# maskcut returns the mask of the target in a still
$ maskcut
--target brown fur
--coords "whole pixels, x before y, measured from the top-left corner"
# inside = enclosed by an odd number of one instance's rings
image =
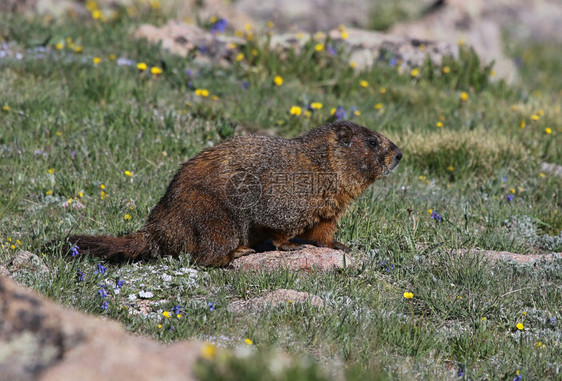
[[[137,259],[169,255],[176,256],[184,252],[189,252],[198,265],[227,266],[237,257],[252,252],[252,247],[270,238],[278,249],[291,250],[301,247],[289,240],[296,238],[308,241],[318,246],[348,249],[333,239],[338,219],[348,204],[362,193],[369,184],[393,171],[402,157],[401,150],[381,134],[347,121],[342,121],[319,127],[300,137],[288,140],[276,137],[254,136],[235,137],[202,152],[182,165],[170,184],[165,194],[150,214],[146,225],[137,232],[122,237],[94,236],[70,236],[67,242],[79,246],[79,252],[110,259],[123,258]]]

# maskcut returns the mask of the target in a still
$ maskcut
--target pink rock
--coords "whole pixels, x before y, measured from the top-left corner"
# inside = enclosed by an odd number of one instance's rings
[[[272,251],[253,254],[242,257],[234,260],[230,266],[236,270],[248,271],[249,270],[262,270],[269,271],[281,268],[292,270],[319,271],[332,271],[338,269],[342,269],[349,266],[353,266],[353,261],[345,252],[328,248],[320,248],[307,245],[306,247],[300,250],[290,251]]]

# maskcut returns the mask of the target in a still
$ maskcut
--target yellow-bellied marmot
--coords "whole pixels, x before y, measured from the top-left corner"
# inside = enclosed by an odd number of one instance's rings
[[[68,243],[78,248],[78,252],[106,258],[142,258],[190,253],[195,263],[202,265],[227,266],[237,257],[252,252],[254,246],[268,239],[280,250],[293,250],[300,246],[289,240],[296,238],[321,246],[348,250],[345,246],[333,239],[337,221],[348,204],[362,193],[368,185],[395,169],[402,157],[402,151],[383,135],[348,121],[340,121],[318,127],[304,135],[293,139],[261,136],[248,136],[234,137],[204,151],[182,165],[159,202],[149,215],[147,223],[139,231],[120,237],[79,235],[68,237]]]

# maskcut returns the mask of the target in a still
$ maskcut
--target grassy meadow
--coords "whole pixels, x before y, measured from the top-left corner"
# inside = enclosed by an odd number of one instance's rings
[[[560,46],[520,43],[510,52],[521,61],[521,84],[511,86],[495,79],[492,68],[479,65],[477,57],[466,47],[459,60],[446,60],[441,67],[400,68],[381,61],[368,70],[356,71],[346,59],[345,47],[319,37],[307,43],[301,51],[270,49],[264,33],[257,33],[237,50],[231,65],[199,64],[191,57],[179,57],[130,36],[140,23],[162,24],[167,18],[160,11],[143,7],[132,17],[124,10],[119,18],[107,21],[94,20],[30,18],[6,14],[0,16],[0,264],[22,249],[37,254],[50,269],[50,273],[20,272],[15,279],[65,306],[118,320],[132,333],[167,342],[194,338],[212,343],[196,371],[200,379],[322,380],[337,377],[350,380],[421,379],[562,379],[562,258],[530,266],[507,262],[492,263],[477,255],[460,255],[457,250],[474,248],[528,254],[562,252],[562,179],[540,168],[543,162],[562,165],[561,64]],[[348,119],[383,133],[401,147],[405,155],[397,171],[371,186],[350,208],[340,223],[337,239],[350,247],[357,266],[337,273],[296,273],[281,269],[270,273],[238,273],[231,270],[199,268],[190,264],[188,255],[151,262],[111,264],[84,257],[72,262],[60,255],[41,253],[42,244],[74,233],[119,235],[140,228],[181,164],[206,147],[238,134],[256,133],[295,137],[326,121],[340,105]],[[281,288],[310,292],[323,298],[327,306],[289,305],[242,316],[226,310],[232,300],[253,298]],[[280,351],[298,360],[288,361]]]

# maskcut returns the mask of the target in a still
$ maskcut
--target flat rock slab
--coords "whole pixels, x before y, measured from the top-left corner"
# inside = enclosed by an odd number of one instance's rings
[[[232,302],[228,305],[227,310],[232,313],[255,313],[264,308],[269,307],[275,307],[283,305],[287,305],[304,304],[308,303],[313,306],[320,307],[326,305],[320,297],[306,292],[302,292],[290,289],[278,289],[263,296],[249,299],[247,300],[237,300]]]
[[[300,250],[290,251],[269,251],[248,255],[234,260],[230,267],[236,270],[247,271],[272,271],[278,269],[282,269],[312,271],[318,271],[320,272],[331,271],[353,266],[353,261],[345,252],[328,248],[323,248],[308,246]]]
[[[186,342],[169,345],[163,345],[146,338],[130,336],[117,322],[105,321],[74,311],[66,309],[47,300],[6,277],[0,276],[0,378],[8,380],[91,380],[128,379],[141,380],[170,379],[193,380],[192,366],[201,354],[202,342]]]
[[[503,251],[482,250],[472,249],[466,249],[464,250],[459,250],[459,254],[480,254],[484,256],[484,258],[489,260],[494,261],[502,260],[507,261],[511,260],[523,264],[532,264],[532,263],[544,260],[549,262],[553,262],[555,255],[562,255],[562,253],[538,254],[519,254]]]

